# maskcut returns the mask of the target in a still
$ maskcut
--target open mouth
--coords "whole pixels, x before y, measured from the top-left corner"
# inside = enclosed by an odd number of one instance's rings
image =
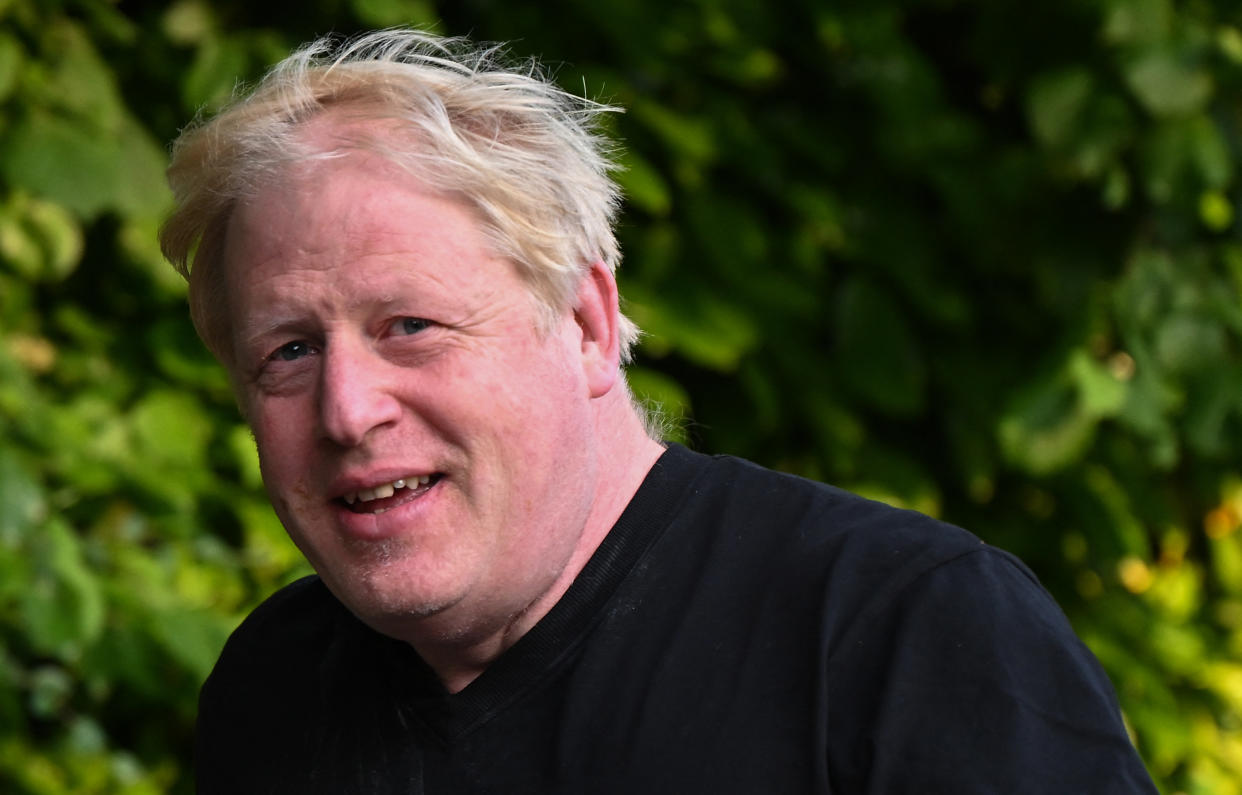
[[[336,501],[354,513],[365,514],[380,514],[412,500],[433,488],[442,478],[442,473],[433,474],[401,479],[340,497]]]

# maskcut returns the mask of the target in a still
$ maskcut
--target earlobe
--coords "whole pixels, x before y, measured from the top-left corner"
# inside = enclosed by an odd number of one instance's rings
[[[617,384],[620,374],[619,305],[618,292],[614,276],[603,262],[594,262],[579,284],[574,314],[574,318],[581,331],[581,356],[591,397],[603,397]]]

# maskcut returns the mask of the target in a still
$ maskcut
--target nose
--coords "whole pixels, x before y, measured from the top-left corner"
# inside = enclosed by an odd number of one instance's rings
[[[363,345],[337,340],[325,347],[322,363],[319,412],[323,435],[342,447],[355,447],[362,444],[377,429],[397,422],[402,411],[394,393],[390,366]]]

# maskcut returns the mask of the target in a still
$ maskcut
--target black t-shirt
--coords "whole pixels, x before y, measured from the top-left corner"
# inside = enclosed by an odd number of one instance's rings
[[[1155,793],[1124,730],[1110,683],[1051,599],[1021,562],[957,528],[729,457],[708,458],[673,445],[657,463],[626,510],[564,597],[541,621],[463,691],[449,695],[411,647],[361,625],[314,577],[287,587],[260,606],[232,636],[201,695],[196,763],[200,793],[848,793]]]

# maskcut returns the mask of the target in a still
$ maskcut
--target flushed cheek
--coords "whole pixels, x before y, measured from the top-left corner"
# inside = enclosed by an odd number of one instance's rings
[[[314,427],[296,405],[265,406],[263,412],[249,414],[259,456],[261,471],[266,482],[289,483],[305,476],[303,470],[313,462],[313,441],[309,430]]]

